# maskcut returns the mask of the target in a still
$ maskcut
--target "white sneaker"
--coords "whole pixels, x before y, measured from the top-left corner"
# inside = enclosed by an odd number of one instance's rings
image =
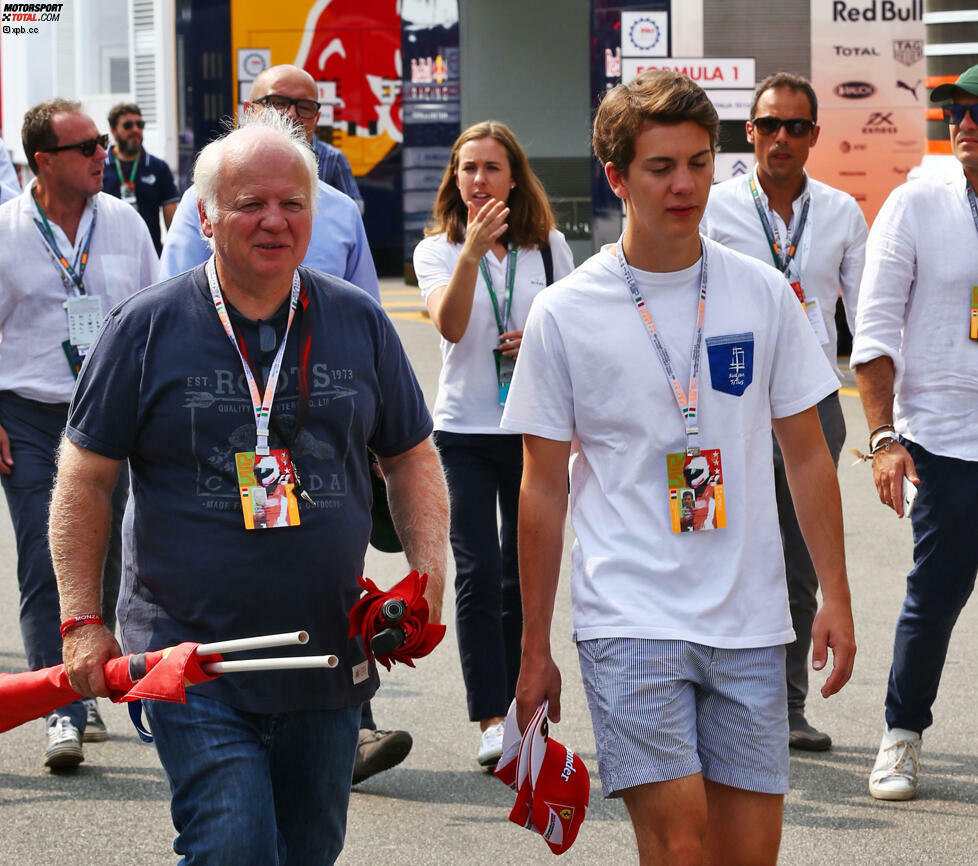
[[[917,787],[922,742],[920,734],[904,729],[896,728],[888,729],[884,734],[874,767],[869,780],[869,791],[874,798],[884,800],[908,800],[914,798]]]
[[[504,722],[498,722],[490,726],[483,732],[477,757],[479,765],[485,767],[494,767],[502,755],[502,749],[504,726]]]
[[[53,714],[47,720],[47,731],[48,745],[45,752],[44,761],[45,765],[53,770],[62,769],[73,769],[84,760],[81,735],[68,716],[60,716]]]

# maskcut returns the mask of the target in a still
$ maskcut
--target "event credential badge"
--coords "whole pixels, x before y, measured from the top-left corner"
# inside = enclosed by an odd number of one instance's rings
[[[235,453],[235,459],[240,497],[246,529],[264,529],[299,525],[300,521],[297,499],[295,495],[289,455],[286,449],[275,449],[265,456],[257,456],[254,451]]]
[[[720,449],[709,449],[692,456],[683,451],[666,454],[669,500],[672,528],[675,533],[726,528],[725,504]]]

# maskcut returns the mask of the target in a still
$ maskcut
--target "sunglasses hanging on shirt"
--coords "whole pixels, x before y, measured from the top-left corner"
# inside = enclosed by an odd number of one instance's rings
[[[763,136],[775,135],[783,125],[789,137],[798,138],[806,136],[814,130],[815,122],[806,118],[782,118],[770,116],[756,117],[750,121],[752,128]]]

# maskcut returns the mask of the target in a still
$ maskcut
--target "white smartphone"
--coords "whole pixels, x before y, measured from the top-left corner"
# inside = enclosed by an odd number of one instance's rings
[[[902,495],[904,516],[909,517],[913,510],[918,493],[917,486],[911,482],[904,475],[902,485]]]

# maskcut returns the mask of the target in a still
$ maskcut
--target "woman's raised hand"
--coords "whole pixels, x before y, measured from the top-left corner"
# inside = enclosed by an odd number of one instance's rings
[[[465,241],[462,252],[476,262],[481,260],[508,228],[505,221],[509,213],[509,209],[504,202],[494,199],[490,199],[477,210],[472,201],[468,202],[468,218]]]

